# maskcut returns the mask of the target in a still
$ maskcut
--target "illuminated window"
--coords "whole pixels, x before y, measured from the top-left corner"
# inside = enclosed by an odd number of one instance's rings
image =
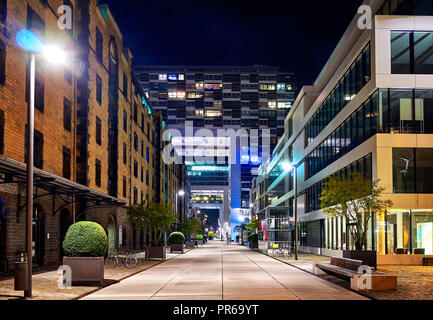
[[[277,84],[277,90],[280,91],[284,91],[286,86],[284,85],[286,84]]]
[[[168,78],[169,81],[177,81],[178,79],[177,75],[175,74],[168,74],[167,78]],[[162,80],[161,78],[160,80]]]
[[[196,83],[196,89],[201,90],[203,90],[204,86],[204,83],[202,82],[200,83]]]
[[[218,110],[206,110],[206,117],[220,117],[222,116],[222,112]]]
[[[179,82],[180,81],[184,81],[185,79],[185,75],[183,74],[179,74],[178,77]]]
[[[195,110],[195,115],[198,116],[204,116],[204,110]]]
[[[275,90],[275,84],[260,84],[260,90],[266,90],[270,91]]]
[[[292,103],[290,102],[278,102],[278,109],[287,109],[292,107]]]
[[[276,101],[268,101],[268,107],[271,108],[276,108],[277,104],[276,105]]]
[[[185,93],[186,95],[185,91],[177,91],[177,98],[180,99],[185,99]]]
[[[176,99],[177,96],[177,92],[173,91],[169,91],[171,92],[168,92],[168,97],[171,99]]]
[[[216,107],[221,108],[222,106],[222,101],[214,101],[214,107]]]
[[[167,79],[167,74],[159,74],[159,80],[166,81]]]

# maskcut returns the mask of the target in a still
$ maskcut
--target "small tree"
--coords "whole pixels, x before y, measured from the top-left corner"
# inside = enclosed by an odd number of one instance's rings
[[[182,224],[180,228],[183,233],[184,233],[189,239],[191,235],[193,235],[201,233],[202,229],[202,226],[199,220],[195,219],[197,218],[190,218],[186,219]]]
[[[259,223],[258,219],[252,218],[249,223],[246,224],[246,228],[249,233],[254,233],[258,230],[259,224]]]
[[[359,173],[355,171],[349,178],[343,177],[331,177],[324,185],[320,199],[322,211],[332,217],[345,217],[352,237],[353,238],[356,250],[364,250],[366,246],[368,224],[373,214],[384,211],[393,206],[392,200],[386,200],[380,199],[384,189],[378,186],[378,181],[373,181],[366,179]]]
[[[172,224],[176,221],[177,217],[176,215],[168,205],[163,202],[158,203],[152,202],[147,202],[131,206],[128,211],[130,222],[134,224],[137,230],[143,228],[152,238],[152,246],[158,246],[163,235],[164,231],[168,230]]]

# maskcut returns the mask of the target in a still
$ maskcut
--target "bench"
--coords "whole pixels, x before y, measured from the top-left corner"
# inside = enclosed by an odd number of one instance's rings
[[[423,266],[433,266],[433,257],[424,257],[423,260]]]
[[[397,289],[397,277],[370,269],[371,272],[368,279],[364,273],[359,273],[358,270],[364,263],[360,260],[344,258],[331,257],[331,264],[319,263],[314,264],[314,274],[332,274],[350,281],[350,285],[352,289],[362,291],[370,290],[374,291],[389,290]],[[367,286],[367,281],[371,282]],[[368,290],[363,288],[368,286]]]

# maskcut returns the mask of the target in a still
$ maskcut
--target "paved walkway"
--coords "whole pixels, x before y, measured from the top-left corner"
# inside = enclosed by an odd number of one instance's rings
[[[87,300],[230,300],[364,300],[364,297],[305,272],[276,260],[238,245],[228,245],[219,241],[211,241],[206,245],[174,258],[116,284],[103,289],[82,299]]]

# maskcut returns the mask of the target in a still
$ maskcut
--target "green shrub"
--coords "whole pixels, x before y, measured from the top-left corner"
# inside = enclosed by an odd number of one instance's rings
[[[214,232],[210,231],[208,233],[208,237],[210,238],[214,238],[215,236]]]
[[[169,239],[169,243],[172,244],[184,244],[185,240],[185,237],[183,233],[179,232],[174,232],[170,234]]]
[[[250,234],[248,237],[248,241],[252,243],[258,242],[258,234]]]
[[[197,235],[196,238],[196,240],[202,240],[205,238],[201,235]]]
[[[99,257],[104,256],[107,250],[108,242],[106,233],[102,226],[94,222],[83,221],[73,224],[69,229],[63,243],[63,247],[66,256],[73,257]]]

